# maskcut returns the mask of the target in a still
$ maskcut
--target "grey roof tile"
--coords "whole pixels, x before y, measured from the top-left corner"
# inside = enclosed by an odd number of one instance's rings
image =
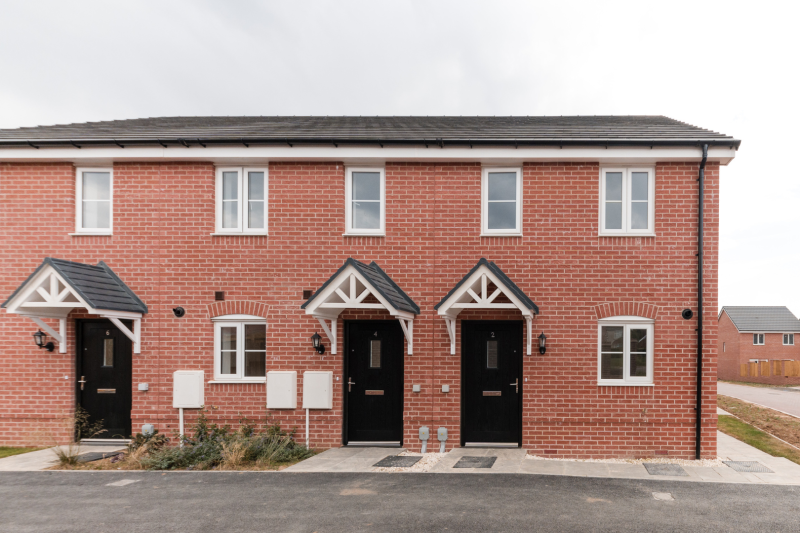
[[[800,322],[786,306],[724,306],[721,312],[725,312],[730,318],[739,331],[748,332],[800,332]]]
[[[147,313],[149,309],[123,281],[102,261],[97,266],[52,258],[45,258],[43,262],[9,298],[0,307],[5,307],[10,300],[46,265],[52,266],[61,276],[92,308],[105,310]]]
[[[0,144],[20,146],[58,144],[155,144],[196,146],[207,143],[289,143],[385,143],[478,144],[499,144],[664,145],[695,145],[706,143],[739,147],[740,142],[732,137],[662,116],[463,116],[379,116],[371,117],[339,116],[265,117],[249,116],[231,117],[213,116],[209,117],[163,117],[30,127],[0,130]]]
[[[412,313],[416,315],[420,314],[420,308],[411,299],[374,261],[368,265],[349,257],[345,262],[343,266],[338,269],[306,302],[301,305],[301,309],[305,309],[307,305],[315,299],[347,266],[352,266],[367,279],[373,286],[395,309]]]

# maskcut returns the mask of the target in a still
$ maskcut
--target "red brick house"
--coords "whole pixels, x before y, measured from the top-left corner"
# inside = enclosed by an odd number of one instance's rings
[[[724,306],[719,314],[718,339],[718,378],[722,380],[750,382],[780,385],[800,385],[800,322],[786,306]]]
[[[179,428],[179,410],[173,407],[173,373],[199,370],[201,400],[216,421],[236,425],[240,416],[278,422],[304,437],[308,413],[310,445],[321,448],[374,443],[420,449],[419,428],[448,429],[447,448],[483,444],[521,446],[535,454],[555,457],[714,456],[716,452],[716,390],[718,214],[720,168],[734,159],[739,140],[663,117],[234,117],[140,119],[0,131],[0,194],[4,256],[0,292],[8,297],[0,314],[0,444],[41,442],[45,434],[66,436],[62,422],[78,404],[105,421],[112,435],[126,435],[148,423],[169,434]]]

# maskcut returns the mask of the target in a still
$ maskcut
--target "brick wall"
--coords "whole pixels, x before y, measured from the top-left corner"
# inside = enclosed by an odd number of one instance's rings
[[[405,356],[404,442],[408,448],[419,450],[418,426],[449,427],[448,450],[460,441],[460,355],[451,355],[445,324],[432,308],[482,256],[496,262],[540,308],[542,314],[534,320],[535,335],[544,330],[548,338],[547,355],[523,356],[523,446],[537,455],[587,457],[668,455],[689,458],[694,456],[696,349],[695,321],[680,318],[682,308],[696,309],[697,162],[656,165],[656,237],[598,237],[599,166],[595,163],[529,163],[523,169],[523,237],[480,237],[480,164],[386,164],[386,237],[344,237],[344,165],[334,162],[269,164],[269,236],[210,236],[214,231],[214,165],[178,163],[116,163],[113,237],[73,237],[75,180],[72,164],[0,164],[4,260],[0,272],[0,295],[9,295],[46,256],[96,264],[103,259],[142,299],[151,310],[142,321],[142,353],[133,356],[133,428],[150,421],[167,434],[177,428],[177,411],[171,408],[171,375],[177,369],[201,369],[213,377],[213,327],[209,317],[218,310],[213,291],[226,291],[226,302],[243,302],[267,316],[269,370],[329,370],[342,379],[343,354],[319,356],[307,340],[320,325],[300,309],[303,289],[316,289],[349,258],[377,262],[422,309],[414,324],[414,354]],[[42,431],[65,436],[56,426],[74,406],[74,321],[70,320],[68,354],[48,353],[36,348],[29,336],[37,329],[32,322],[0,312],[0,443],[40,443]],[[613,308],[655,315],[655,387],[598,387],[597,383],[597,318]],[[705,343],[703,456],[716,455],[715,393],[719,166],[709,163],[706,175]],[[205,394],[212,419],[236,425],[239,415],[264,421],[265,389],[263,384],[207,384]],[[334,381],[334,410],[311,412],[311,445],[324,448],[342,443],[342,380]],[[304,433],[304,411],[269,412],[270,420]],[[517,312],[490,313],[468,310],[458,318],[520,320]],[[343,320],[387,317],[386,312],[343,312],[338,326],[341,347]],[[181,305],[188,313],[177,320],[170,309]],[[149,382],[150,392],[135,390],[139,382]],[[194,420],[197,412],[187,411],[187,424]],[[410,392],[413,384],[423,385],[420,393]],[[442,384],[450,384],[450,393],[441,393]]]
[[[793,386],[800,385],[800,376],[793,376],[791,371],[787,372],[783,360],[800,361],[800,334],[795,334],[795,344],[783,346],[783,333],[765,333],[764,345],[753,345],[753,333],[740,333],[724,310],[719,318],[719,332],[718,349],[720,360],[719,379],[723,380]],[[760,366],[755,373],[752,368],[748,367],[744,376],[741,375],[741,366],[754,359],[770,361],[765,367]],[[776,368],[775,362],[780,362]]]

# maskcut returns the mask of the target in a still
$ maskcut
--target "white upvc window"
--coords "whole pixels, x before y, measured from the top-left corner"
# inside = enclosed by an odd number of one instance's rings
[[[783,345],[794,345],[794,333],[789,333],[787,334],[783,334]]]
[[[345,208],[346,222],[345,235],[385,235],[386,198],[385,193],[385,169],[378,167],[371,168],[359,167],[348,167],[346,171],[345,192]]]
[[[753,345],[764,345],[765,343],[765,337],[764,333],[754,333],[753,336]]]
[[[601,235],[631,235],[638,236],[655,235],[655,173],[653,168],[602,168],[601,172],[600,197],[600,221],[599,226]]]
[[[638,317],[620,316],[600,320],[598,326],[598,385],[653,385],[653,359],[654,343],[653,338],[654,324],[653,320]]]
[[[80,234],[109,235],[113,230],[113,168],[76,168],[76,233]]]
[[[247,382],[264,382],[266,378],[266,321],[261,317],[246,315],[226,315],[212,319],[214,323],[214,380],[220,382],[224,381]]]
[[[221,167],[217,169],[216,190],[216,232],[222,234],[267,234],[268,206],[268,169],[260,167]]]
[[[520,236],[522,232],[522,172],[520,168],[484,168],[482,172],[482,221],[481,234],[488,236]]]

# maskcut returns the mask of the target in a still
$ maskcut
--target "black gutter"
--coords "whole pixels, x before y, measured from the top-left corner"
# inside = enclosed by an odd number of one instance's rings
[[[83,147],[92,146],[149,146],[204,147],[208,145],[239,146],[243,144],[250,145],[347,145],[351,146],[380,145],[416,146],[429,145],[442,147],[449,146],[510,146],[518,147],[533,146],[547,146],[558,148],[565,146],[640,147],[699,147],[704,145],[738,148],[741,141],[733,139],[686,139],[682,140],[668,139],[625,139],[621,140],[605,139],[463,139],[431,138],[388,139],[370,138],[365,139],[351,138],[347,139],[331,138],[267,138],[263,137],[245,138],[178,138],[168,139],[160,138],[72,139],[18,139],[10,140],[0,139],[0,147],[23,147],[34,148],[63,146],[72,148],[76,143]]]
[[[704,231],[704,170],[706,165],[708,150],[708,145],[704,144],[702,148],[702,158],[699,169],[699,202],[698,225],[698,314],[697,341],[697,372],[696,395],[696,459],[701,459],[701,439],[702,393],[702,362],[703,352],[702,348],[703,334],[703,253]]]

